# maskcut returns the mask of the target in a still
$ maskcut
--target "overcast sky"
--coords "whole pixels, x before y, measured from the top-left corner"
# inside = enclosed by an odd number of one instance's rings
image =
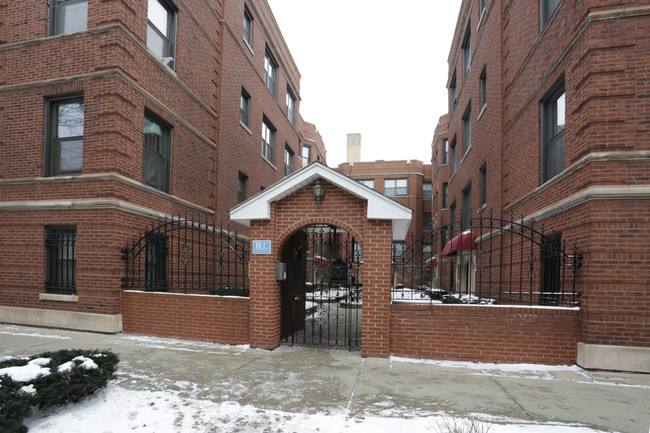
[[[362,137],[361,159],[365,161],[418,159],[429,163],[431,159],[430,145],[438,118],[447,112],[448,101],[446,87],[449,50],[459,11],[461,0],[280,0],[268,0],[287,44],[302,76],[300,113],[306,121],[314,123],[323,137],[327,150],[327,164],[333,168],[346,160],[346,133],[360,133]]]

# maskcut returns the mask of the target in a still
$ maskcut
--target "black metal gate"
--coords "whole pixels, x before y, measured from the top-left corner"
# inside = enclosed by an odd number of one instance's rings
[[[282,286],[282,341],[286,344],[345,348],[352,350],[361,348],[362,286],[362,260],[361,249],[352,236],[340,228],[324,225],[317,225],[308,227],[294,234],[283,248],[283,261],[287,263],[287,277]]]

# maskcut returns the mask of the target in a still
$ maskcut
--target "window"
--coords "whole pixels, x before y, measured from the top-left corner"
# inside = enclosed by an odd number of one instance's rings
[[[168,238],[160,233],[147,232],[145,236],[145,291],[165,291],[168,289],[167,270],[168,244]]]
[[[289,88],[287,88],[286,101],[286,115],[290,123],[295,126],[295,117],[296,99],[293,94]]]
[[[454,176],[456,171],[456,140],[455,137],[451,144],[450,151],[450,178]]]
[[[541,240],[541,255],[542,259],[540,304],[545,305],[558,305],[560,294],[563,289],[561,285],[562,259],[562,233],[554,232],[542,237]]]
[[[147,47],[163,60],[163,63],[173,69],[174,65],[175,49],[174,45],[175,31],[175,11],[171,4],[164,0],[148,0]]]
[[[172,132],[171,127],[152,115],[145,114],[144,122],[143,141],[143,183],[166,193],[170,193],[170,176],[171,144]]]
[[[437,143],[433,148],[433,178],[437,178],[438,171],[439,167],[438,158],[438,148]]]
[[[384,192],[386,196],[407,196],[407,179],[386,179],[384,187]]]
[[[486,68],[484,67],[480,77],[480,106],[482,110],[486,105]]]
[[[287,176],[294,172],[294,153],[291,149],[286,143],[285,145],[285,176]]]
[[[438,193],[437,191],[434,195],[433,203],[434,205],[434,215],[437,215],[438,213]]]
[[[374,180],[372,179],[366,179],[362,180],[359,180],[359,183],[363,184],[368,187],[374,189]]]
[[[471,35],[470,30],[471,26],[468,24],[467,30],[462,44],[463,64],[463,80],[465,79],[468,72],[470,68],[471,60],[471,46],[470,37]]]
[[[484,12],[485,8],[485,0],[479,0],[479,17],[481,17]]]
[[[46,277],[45,286],[47,293],[74,295],[76,292],[76,227],[48,227],[46,230]]]
[[[447,183],[443,183],[442,188],[442,208],[444,209],[448,208],[448,185]]]
[[[423,200],[431,200],[432,198],[432,183],[430,182],[423,182]]]
[[[262,128],[262,154],[267,160],[273,164],[275,164],[275,129],[271,123],[264,117]]]
[[[50,36],[65,34],[87,30],[87,22],[88,0],[54,0],[50,2]]]
[[[461,214],[461,229],[464,229],[470,227],[470,222],[469,220],[472,216],[471,193],[471,182],[462,190],[462,202],[463,208]]]
[[[304,145],[303,144],[302,151],[302,165],[303,167],[307,166],[310,162],[311,156],[311,147]]]
[[[541,28],[543,29],[548,22],[561,1],[562,0],[540,0],[540,14]]]
[[[243,26],[243,37],[247,44],[252,47],[253,22],[253,17],[246,5],[244,9]]]
[[[46,151],[47,159],[46,176],[78,175],[82,173],[83,151],[84,117],[84,103],[81,97],[61,99],[50,99],[48,106],[48,124],[47,147]]]
[[[422,229],[425,230],[432,230],[433,226],[432,217],[430,212],[423,212],[422,221]]]
[[[392,261],[395,262],[400,261],[404,261],[405,259],[406,246],[405,242],[393,242],[392,245]]]
[[[267,47],[265,54],[264,65],[264,80],[267,87],[273,95],[276,98],[277,82],[278,66],[276,62]]]
[[[463,137],[463,156],[466,155],[471,146],[471,102],[470,102],[464,114],[462,119]]]
[[[542,129],[541,133],[542,143],[541,156],[542,154],[541,169],[541,183],[544,183],[563,171],[564,169],[564,163],[565,143],[564,139],[565,121],[565,112],[566,108],[565,99],[564,77],[560,77],[562,78],[555,84],[541,103],[541,111]]]
[[[450,84],[450,114],[453,114],[456,105],[457,99],[457,91],[456,76],[455,73]]]
[[[240,104],[240,122],[247,127],[250,127],[250,97],[246,91],[242,88]]]
[[[239,172],[238,183],[238,203],[240,203],[246,200],[247,199],[248,181],[248,176],[241,172]]]
[[[485,204],[486,204],[487,198],[487,178],[486,165],[483,165],[480,169],[480,202],[481,206]]]
[[[443,141],[443,149],[442,164],[444,165],[448,163],[449,153],[449,144],[448,139],[445,138]]]
[[[363,256],[361,247],[357,242],[353,240],[352,242],[353,248],[353,256],[354,260],[358,261],[363,260]]]
[[[456,205],[455,201],[450,205],[449,209],[450,217],[450,227],[453,234],[453,231],[458,230],[455,226],[456,220]]]

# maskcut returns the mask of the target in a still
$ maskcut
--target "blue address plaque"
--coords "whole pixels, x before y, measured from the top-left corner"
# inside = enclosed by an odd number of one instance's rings
[[[271,253],[271,240],[253,240],[252,243],[253,246],[252,249],[253,254],[263,254],[270,255]]]

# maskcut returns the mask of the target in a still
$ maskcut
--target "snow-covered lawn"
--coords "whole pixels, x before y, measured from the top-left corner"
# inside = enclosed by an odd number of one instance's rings
[[[388,410],[384,416],[350,417],[345,409],[334,410],[328,414],[305,414],[263,409],[228,401],[216,402],[192,398],[183,398],[178,391],[137,391],[125,389],[115,383],[85,399],[80,404],[68,405],[49,412],[35,412],[25,423],[30,433],[147,432],[156,433],[261,432],[305,432],[336,433],[342,432],[375,433],[416,432],[440,432],[439,426],[454,421],[460,424],[468,420],[447,418],[443,415],[391,414]],[[477,414],[476,418],[489,427],[492,433],[536,432],[543,433],[594,433],[595,430],[580,426],[552,423],[542,425],[504,418],[495,418]]]

